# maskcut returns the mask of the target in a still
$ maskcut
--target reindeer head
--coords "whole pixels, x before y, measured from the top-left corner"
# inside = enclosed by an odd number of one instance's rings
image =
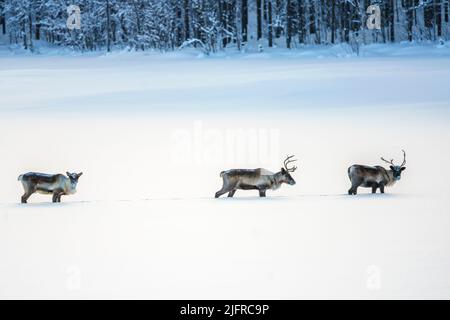
[[[83,174],[82,172],[80,173],[72,173],[66,172],[66,174],[70,180],[70,182],[74,185],[76,185],[78,182],[79,176],[80,178]]]
[[[295,181],[290,174],[291,173],[295,172],[297,169],[296,165],[290,168],[287,165],[298,160],[293,160],[291,159],[295,156],[288,156],[284,162],[284,166],[285,167],[281,168],[282,182],[283,182],[290,185],[295,185],[296,183]]]
[[[389,161],[385,159],[382,156],[381,160],[389,164],[390,164],[390,169],[392,170],[394,178],[397,181],[401,179],[401,173],[406,169],[405,164],[406,166],[406,153],[403,149],[402,151],[404,156],[403,163],[400,165],[399,166],[394,164],[394,159],[392,159]]]

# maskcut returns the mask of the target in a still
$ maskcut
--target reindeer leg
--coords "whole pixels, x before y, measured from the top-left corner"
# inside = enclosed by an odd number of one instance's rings
[[[353,184],[349,191],[348,190],[349,195],[357,195],[357,190],[359,186],[360,185],[357,185]]]
[[[376,194],[378,187],[379,187],[378,184],[374,184],[372,187],[372,194]]]
[[[229,188],[224,186],[222,189],[217,192],[216,191],[215,198],[218,198],[227,193],[233,190],[231,189],[233,188]]]
[[[52,202],[55,203],[60,202],[60,198],[63,192],[61,189],[56,189],[58,190],[54,190],[53,195]]]
[[[384,184],[380,184],[380,191],[383,195],[385,192],[385,185]]]
[[[351,187],[348,191],[348,193],[349,195],[353,195],[354,193],[354,187],[353,183]]]
[[[21,203],[26,204],[28,199],[30,195],[27,194],[29,193],[25,193],[21,198]]]
[[[233,198],[235,193],[236,193],[236,190],[233,190],[229,192],[228,195],[229,198]]]
[[[215,198],[219,198],[220,197],[226,193],[228,192],[222,188],[222,189],[217,192],[216,191]]]
[[[215,193],[215,198],[219,198],[220,197],[227,192],[226,190],[228,183],[226,183],[226,180],[224,176],[223,178],[223,185],[221,189],[220,191],[219,189],[219,191]]]
[[[228,179],[224,179],[224,181],[222,189],[217,192],[216,191],[215,198],[218,198],[227,193],[231,192],[235,189],[236,185],[234,182],[234,184],[230,184]],[[233,194],[234,196],[234,193]]]
[[[349,195],[357,195],[357,190],[360,185],[364,182],[359,180],[357,181],[352,181],[352,186],[349,191],[348,190]]]
[[[29,197],[35,192],[33,191],[27,190],[23,196],[21,198],[21,203],[26,204],[28,199],[29,199]]]
[[[260,189],[259,192],[260,197],[266,197],[266,189]]]

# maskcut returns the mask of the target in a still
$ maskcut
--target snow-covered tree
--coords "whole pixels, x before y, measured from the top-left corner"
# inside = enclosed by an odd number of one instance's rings
[[[271,46],[294,48],[304,44],[325,44],[348,43],[353,47],[373,42],[426,41],[450,40],[450,0],[76,0],[0,0],[0,32],[6,34],[12,44],[22,44],[25,49],[34,50],[36,41],[82,50],[113,50],[117,48],[128,48],[132,50],[173,50],[190,45],[212,52],[228,47],[254,49],[264,46]],[[73,3],[81,8],[82,30],[69,30],[66,25],[68,16],[67,7]],[[366,9],[371,5],[379,5],[381,21],[381,29],[368,29],[366,23],[369,16]]]

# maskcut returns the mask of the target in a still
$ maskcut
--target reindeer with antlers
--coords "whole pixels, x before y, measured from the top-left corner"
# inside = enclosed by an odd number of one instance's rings
[[[250,170],[246,169],[235,169],[223,172],[219,175],[223,180],[223,188],[215,194],[216,199],[228,192],[228,197],[233,197],[237,190],[258,190],[260,197],[266,197],[266,191],[269,189],[276,190],[284,183],[291,185],[295,185],[295,180],[289,175],[297,170],[296,166],[289,168],[289,164],[297,161],[298,160],[293,160],[294,156],[288,156],[284,162],[284,166],[279,173],[274,173],[262,168]]]
[[[381,193],[385,193],[385,186],[391,186],[401,179],[401,174],[406,168],[406,152],[402,149],[404,158],[402,164],[398,166],[394,164],[393,158],[389,161],[382,157],[381,160],[389,164],[390,164],[390,171],[381,166],[369,167],[371,166],[355,165],[351,166],[348,170],[348,174],[352,184],[350,190],[348,191],[349,195],[356,195],[358,187],[372,188],[372,193],[375,193],[379,187]]]

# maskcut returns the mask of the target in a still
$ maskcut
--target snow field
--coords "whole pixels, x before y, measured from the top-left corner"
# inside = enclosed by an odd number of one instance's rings
[[[290,59],[196,59],[181,57],[124,56],[96,57],[8,57],[0,60],[0,143],[2,150],[0,196],[0,297],[5,298],[95,298],[272,299],[321,298],[448,298],[450,294],[449,258],[449,173],[444,169],[449,161],[450,60],[446,58],[385,58],[304,60]],[[268,193],[268,199],[259,199],[256,192],[238,191],[235,199],[212,199],[221,186],[220,170],[263,167],[278,171],[286,154],[296,154],[300,169],[293,175],[298,185]],[[401,148],[406,149],[409,163],[401,181],[384,195],[371,195],[364,189],[357,198],[345,195],[350,186],[346,169],[353,164],[381,165],[380,156],[402,160]],[[16,176],[27,171],[58,172],[83,171],[77,194],[54,206],[46,196],[33,195],[26,206],[18,204],[22,190]]]

